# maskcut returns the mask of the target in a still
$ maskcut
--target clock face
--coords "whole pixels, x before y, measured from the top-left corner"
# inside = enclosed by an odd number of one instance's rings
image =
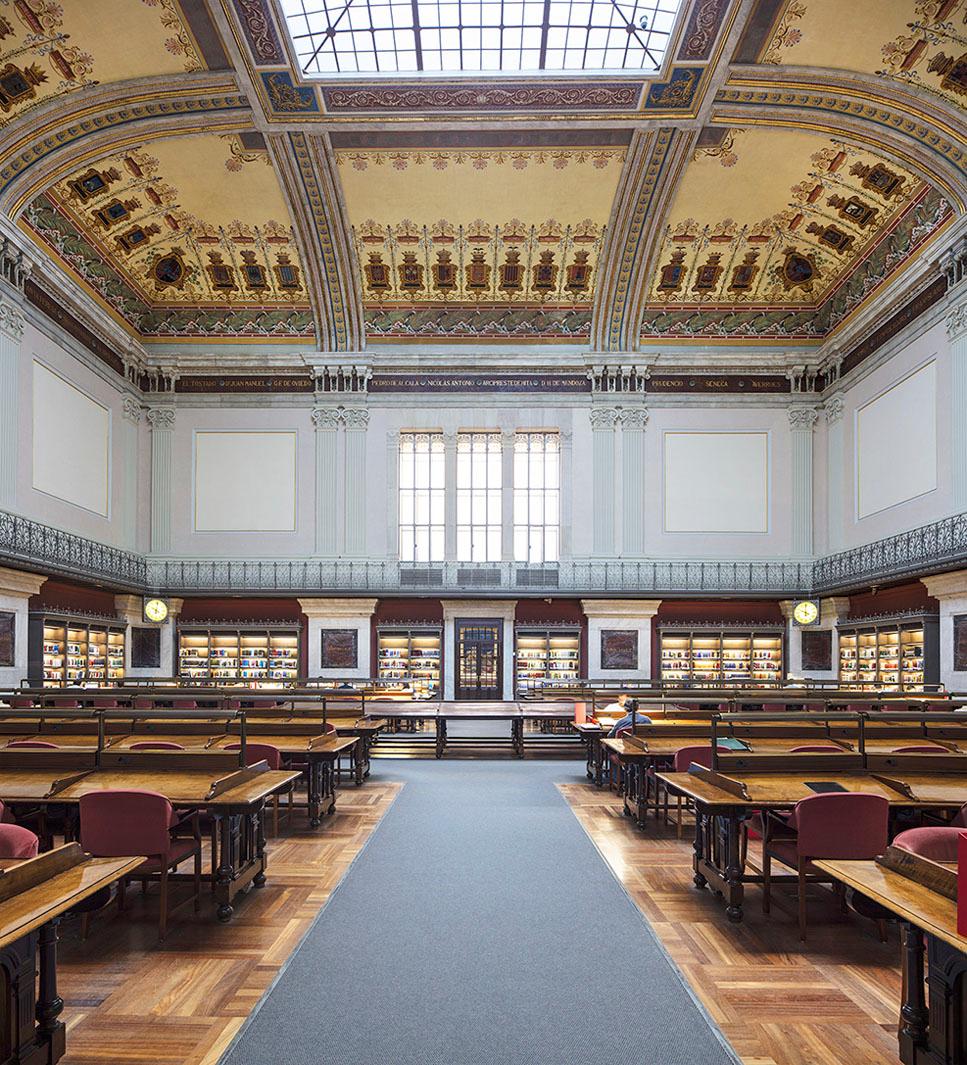
[[[161,599],[150,599],[145,601],[144,606],[144,616],[149,620],[153,622],[162,622],[167,618],[168,612],[168,608],[166,602]]]
[[[811,625],[817,620],[819,613],[816,603],[811,600],[803,600],[796,604],[794,608],[793,615],[796,621],[801,625]]]

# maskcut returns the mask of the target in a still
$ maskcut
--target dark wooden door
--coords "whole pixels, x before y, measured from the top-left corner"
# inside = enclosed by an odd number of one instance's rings
[[[502,620],[457,620],[455,635],[457,666],[455,698],[459,700],[500,700],[502,696]]]

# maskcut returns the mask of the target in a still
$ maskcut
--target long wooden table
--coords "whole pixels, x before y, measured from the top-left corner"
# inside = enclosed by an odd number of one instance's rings
[[[903,986],[898,1037],[900,1060],[906,1065],[965,1065],[967,1058],[964,1019],[967,1014],[967,939],[957,933],[957,902],[925,883],[874,861],[817,860],[814,864],[821,870],[898,918],[901,924]],[[924,994],[925,961],[929,997]]]
[[[75,842],[20,863],[6,866],[0,874],[0,965],[5,973],[5,1000],[0,1015],[0,1046],[5,1050],[4,1065],[54,1065],[66,1052],[66,1029],[59,1017],[64,1005],[58,993],[56,963],[59,922],[68,911],[83,904],[140,865],[143,857],[91,858]]]
[[[215,755],[216,763],[206,757],[207,752],[196,752],[197,769],[192,767],[190,752],[156,753],[145,759],[134,752],[118,752],[118,758],[126,758],[130,764],[94,769],[43,766],[41,758],[24,758],[20,769],[8,763],[0,768],[0,797],[7,805],[33,808],[68,807],[67,836],[76,834],[77,807],[83,795],[100,790],[148,790],[164,795],[174,807],[204,811],[214,820],[216,846],[212,853],[213,894],[219,920],[228,921],[234,912],[233,900],[250,886],[263,887],[267,863],[265,850],[264,809],[267,798],[297,780],[300,773],[251,768],[230,768],[233,760],[222,754]]]
[[[886,774],[857,771],[838,772],[823,767],[823,756],[795,755],[789,758],[812,760],[797,771],[753,773],[713,773],[695,766],[689,773],[659,773],[655,775],[670,792],[688,798],[696,807],[693,863],[694,883],[699,888],[710,886],[724,897],[727,917],[734,922],[742,921],[745,884],[762,883],[761,874],[749,872],[741,840],[745,823],[755,810],[789,810],[799,801],[817,793],[809,783],[831,783],[846,791],[880,795],[887,799],[892,809],[957,809],[967,801],[967,775],[952,773],[932,773],[924,770],[894,771]]]

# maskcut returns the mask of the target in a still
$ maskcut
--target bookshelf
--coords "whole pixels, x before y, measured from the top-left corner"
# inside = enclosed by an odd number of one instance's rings
[[[783,632],[781,626],[766,626],[749,629],[688,626],[661,627],[659,638],[661,679],[690,685],[715,684],[781,684],[783,676]]]
[[[410,692],[414,698],[429,699],[438,697],[441,691],[442,647],[442,629],[438,627],[404,628],[379,627],[377,631],[377,676],[379,680],[396,682],[392,687],[402,692]]]
[[[41,681],[45,687],[84,685],[98,686],[121,682],[125,674],[125,627],[104,621],[78,617],[59,617],[35,615],[28,619],[28,676],[33,681]]]
[[[576,680],[580,675],[580,630],[576,628],[554,628],[528,627],[517,629],[515,633],[515,657],[516,685],[519,690],[539,687],[542,683],[567,682]]]
[[[254,625],[246,628],[222,626],[185,626],[179,630],[178,673],[181,677],[197,680],[211,680],[217,684],[266,687],[281,686],[299,677],[299,633],[297,629]]]
[[[939,619],[934,614],[892,618],[874,619],[839,628],[839,679],[844,685],[855,686],[862,690],[899,691],[918,690],[926,684],[937,684],[939,679]]]

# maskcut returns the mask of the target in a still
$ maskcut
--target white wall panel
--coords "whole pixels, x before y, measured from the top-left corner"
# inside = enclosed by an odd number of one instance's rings
[[[769,435],[763,432],[665,432],[664,437],[664,527],[666,532],[766,533],[769,527]]]
[[[109,516],[110,498],[110,469],[111,415],[108,409],[41,363],[33,361],[33,465],[32,482],[34,488],[105,517]]]
[[[266,432],[254,431],[233,432],[217,431],[195,433],[194,505],[194,527],[197,532],[228,531],[238,532],[295,531],[296,525],[296,433],[291,431]]]
[[[937,372],[936,361],[931,361],[890,387],[857,410],[855,438],[856,484],[856,518],[863,518],[935,490],[938,484],[937,455]]]

